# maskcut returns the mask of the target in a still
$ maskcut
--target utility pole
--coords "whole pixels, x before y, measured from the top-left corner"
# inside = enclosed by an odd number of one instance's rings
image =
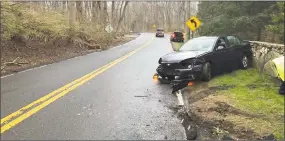
[[[190,18],[191,14],[191,1],[188,1],[188,5],[187,14],[187,19],[185,20],[188,20]],[[190,28],[187,27],[188,39],[189,40],[190,40],[191,32],[190,33]]]

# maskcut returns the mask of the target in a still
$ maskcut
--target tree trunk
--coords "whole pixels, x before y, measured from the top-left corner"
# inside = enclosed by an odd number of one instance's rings
[[[101,2],[99,1],[97,1],[97,5],[99,10],[101,10],[101,4],[100,6]]]
[[[127,5],[128,5],[129,1],[126,1],[124,6],[123,11],[121,15],[117,25],[116,32],[118,31],[120,24],[124,17]]]
[[[70,1],[68,3],[68,9],[67,9],[69,17],[69,29],[70,35],[74,34],[72,32],[74,28],[74,23],[76,19],[76,8],[75,4],[77,3]]]
[[[111,8],[112,6],[111,11],[111,20],[115,19],[114,18],[114,13],[115,5],[115,1],[112,1],[112,5]]]
[[[107,0],[106,2],[105,0],[103,9],[103,13],[104,19],[103,17],[104,27],[107,25],[108,21],[108,17],[107,4]]]
[[[77,15],[76,20],[80,22],[82,21],[83,12],[82,7],[82,1],[76,1],[76,10],[77,14],[75,15]]]
[[[93,23],[97,21],[96,20],[97,16],[96,16],[98,13],[96,9],[96,7],[97,9],[96,4],[98,2],[92,1],[92,21]]]

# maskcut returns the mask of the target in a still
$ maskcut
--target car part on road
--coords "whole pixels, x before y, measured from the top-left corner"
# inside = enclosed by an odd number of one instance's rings
[[[187,141],[188,140],[193,140],[197,139],[198,135],[199,137],[197,125],[194,123],[192,119],[187,112],[185,106],[179,107],[177,107],[178,117],[181,121],[182,127],[183,125],[185,132]]]
[[[182,89],[187,87],[189,82],[190,81],[184,80],[186,81],[177,82],[179,83],[174,83],[174,84],[172,88],[173,88],[172,93],[173,94],[180,90],[182,90]]]

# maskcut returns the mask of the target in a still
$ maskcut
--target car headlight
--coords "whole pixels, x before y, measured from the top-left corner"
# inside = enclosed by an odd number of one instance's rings
[[[189,58],[191,59],[186,59],[180,62],[181,65],[187,67],[188,69],[192,69],[197,67],[197,65],[199,65],[203,64],[203,60],[194,58]]]
[[[192,69],[193,67],[193,65],[191,64],[187,66],[188,69]]]

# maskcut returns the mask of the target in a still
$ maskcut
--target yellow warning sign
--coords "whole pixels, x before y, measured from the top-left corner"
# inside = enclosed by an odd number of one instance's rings
[[[190,30],[194,31],[198,28],[200,27],[201,22],[200,21],[197,17],[193,16],[186,22],[186,24],[190,29]]]

